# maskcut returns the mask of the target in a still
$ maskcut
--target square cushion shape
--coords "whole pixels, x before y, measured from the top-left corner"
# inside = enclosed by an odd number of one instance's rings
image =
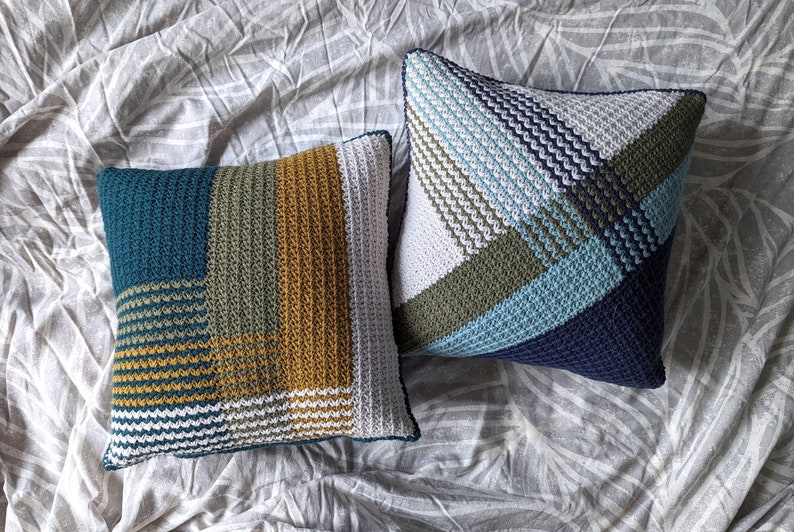
[[[393,316],[398,347],[402,353],[466,357],[489,357],[568,370],[590,378],[626,386],[655,388],[663,384],[665,376],[661,355],[666,268],[694,134],[704,111],[705,95],[695,90],[644,90],[610,93],[574,93],[527,88],[485,77],[425,50],[411,50],[403,60],[403,80],[410,163],[406,205],[392,273]]]
[[[118,319],[113,368],[110,442],[102,463],[109,470],[125,467],[161,453],[187,457],[246,449],[276,443],[299,443],[343,435],[359,440],[388,439],[416,440],[418,433],[401,380],[393,332],[386,267],[387,239],[387,208],[391,160],[391,139],[387,132],[374,132],[346,142],[320,147],[278,160],[251,165],[159,170],[105,168],[97,176],[99,199],[107,239]]]

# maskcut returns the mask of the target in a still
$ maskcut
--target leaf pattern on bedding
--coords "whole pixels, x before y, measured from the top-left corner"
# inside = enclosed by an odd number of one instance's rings
[[[363,2],[322,0],[283,7],[256,0],[226,0],[167,6],[128,2],[42,4],[36,12],[0,4],[0,436],[0,527],[10,530],[135,529],[195,529],[221,523],[229,529],[308,527],[413,530],[518,528],[592,530],[775,530],[787,526],[794,498],[794,174],[792,170],[794,77],[794,4],[773,0],[703,3],[662,1],[651,7],[620,2],[545,2],[530,8],[513,1]],[[399,71],[402,53],[414,47],[427,48],[493,77],[528,86],[574,90],[615,90],[676,85],[698,87],[710,100],[693,153],[670,264],[664,359],[669,383],[655,392],[625,390],[546,370],[500,362],[419,358],[404,361],[403,374],[423,438],[409,447],[336,441],[300,448],[274,448],[175,464],[163,458],[122,474],[105,474],[98,463],[107,441],[114,303],[93,175],[104,166],[119,163],[147,167],[240,164],[274,158],[376,129],[388,129],[394,136],[393,226],[398,225],[407,166]]]

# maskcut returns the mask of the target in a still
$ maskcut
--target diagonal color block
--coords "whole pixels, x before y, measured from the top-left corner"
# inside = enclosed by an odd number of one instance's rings
[[[705,105],[705,95],[694,90],[644,90],[615,93],[569,93],[521,87],[479,75],[429,51],[414,50],[405,55],[403,66],[405,109],[411,159],[405,222],[397,244],[392,279],[393,322],[400,352],[462,357],[483,356],[566,369],[591,378],[627,386],[656,387],[665,382],[660,350],[663,331],[664,283],[671,241],[690,152]],[[446,242],[446,254],[433,242]]]

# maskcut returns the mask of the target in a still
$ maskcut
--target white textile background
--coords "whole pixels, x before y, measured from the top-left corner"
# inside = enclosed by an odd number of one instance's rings
[[[0,4],[0,468],[0,526],[8,530],[388,529],[415,530],[783,530],[794,526],[794,3],[778,1],[540,2],[426,0],[391,2],[341,0],[285,3],[249,0],[178,2],[40,2],[35,5],[11,0]],[[116,317],[94,175],[106,165],[154,168],[253,163],[383,128],[394,135],[392,225],[398,221],[408,161],[400,78],[402,54],[414,47],[427,48],[482,74],[538,88],[595,91],[684,86],[704,91],[709,98],[685,189],[668,279],[667,329],[664,356],[669,382],[659,390],[633,390],[589,381],[565,372],[494,361],[417,358],[404,361],[403,374],[422,437],[417,443],[329,441],[305,446],[283,446],[190,460],[162,457],[119,472],[104,473],[99,462],[108,438],[111,360]]]

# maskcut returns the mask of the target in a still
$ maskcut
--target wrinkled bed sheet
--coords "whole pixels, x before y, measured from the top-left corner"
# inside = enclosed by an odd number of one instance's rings
[[[794,526],[794,84],[794,3],[774,0],[717,2],[713,8],[691,2],[555,1],[520,8],[517,2],[430,0],[401,3],[345,0],[295,3],[233,0],[216,2],[53,2],[0,4],[0,448],[2,479],[0,527],[8,530],[275,529],[450,530],[791,530]],[[664,353],[669,382],[658,390],[633,390],[589,381],[565,372],[494,361],[415,358],[403,362],[404,379],[423,435],[417,443],[356,443],[345,439],[184,460],[162,457],[119,472],[104,473],[99,462],[108,438],[111,361],[116,315],[94,175],[106,165],[160,168],[257,162],[384,128],[394,135],[394,195],[390,220],[398,220],[408,163],[400,78],[402,54],[421,46],[492,77],[543,88],[596,91],[673,86],[699,88],[709,96],[684,194],[668,280],[667,330]]]

